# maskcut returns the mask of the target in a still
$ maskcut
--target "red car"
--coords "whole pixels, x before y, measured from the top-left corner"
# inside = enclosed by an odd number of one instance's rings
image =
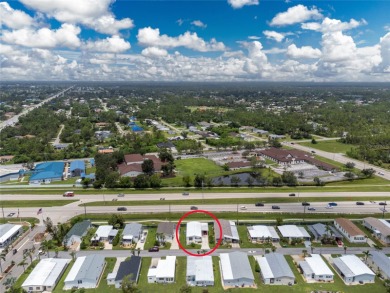
[[[148,249],[149,252],[158,252],[159,251],[159,247],[158,246],[154,246],[154,247]]]

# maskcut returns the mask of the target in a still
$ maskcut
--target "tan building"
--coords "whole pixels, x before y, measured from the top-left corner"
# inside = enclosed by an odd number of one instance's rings
[[[349,242],[354,243],[361,243],[366,242],[366,236],[364,232],[354,224],[351,220],[344,218],[338,218],[334,220],[334,224],[337,229],[347,238]]]

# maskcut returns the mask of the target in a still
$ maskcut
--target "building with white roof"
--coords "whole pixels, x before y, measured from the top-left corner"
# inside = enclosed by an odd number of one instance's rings
[[[368,217],[363,219],[363,225],[372,231],[374,236],[378,238],[381,241],[386,244],[390,244],[390,223],[384,219],[379,219],[371,217]]]
[[[187,256],[187,267],[186,280],[189,285],[194,286],[214,286],[214,275],[213,270],[212,257],[210,256],[197,257],[193,256]]]
[[[278,253],[270,253],[262,257],[257,255],[256,259],[259,264],[260,268],[260,273],[264,284],[277,285],[292,285],[295,281],[295,277],[291,269],[283,255]]]
[[[186,236],[186,241],[187,245],[193,243],[201,243],[202,241],[202,236],[204,235],[208,236],[208,224],[206,223],[201,223],[196,221],[192,221],[187,223]]]
[[[301,268],[303,275],[307,281],[326,281],[328,282],[333,281],[334,274],[319,254],[313,254],[309,257],[305,257],[304,261],[299,262],[299,267]]]
[[[381,275],[386,279],[390,279],[390,259],[387,255],[382,252],[376,251],[371,251],[369,256],[367,260],[367,262],[373,269],[374,270],[380,272]]]
[[[113,229],[113,226],[109,225],[100,225],[91,240],[93,242],[108,241],[110,242],[115,237],[118,232],[118,230]]]
[[[254,276],[246,253],[238,251],[228,253],[220,253],[220,268],[222,280],[225,287],[250,287],[254,286]]]
[[[128,225],[127,223],[122,233],[123,237],[122,238],[122,242],[125,243],[136,243],[141,239],[142,231],[142,224],[136,223],[129,223]]]
[[[166,256],[166,259],[152,259],[151,267],[149,268],[147,278],[148,276],[148,283],[171,283],[175,282],[176,256]]]
[[[64,284],[64,290],[75,288],[79,288],[92,289],[97,287],[104,269],[105,265],[105,260],[103,255],[94,254],[77,258],[72,268],[65,279]]]
[[[278,226],[278,228],[282,236],[283,237],[288,239],[289,241],[301,239],[305,241],[310,241],[311,237],[304,227],[300,226],[292,225],[281,225],[283,226]]]
[[[334,267],[346,284],[369,283],[373,283],[375,280],[375,273],[355,255],[345,255],[338,258],[333,258],[333,265]]]
[[[219,221],[221,225],[222,229],[222,236],[220,232],[219,226],[215,220],[214,223],[214,227],[215,239],[216,243],[218,242],[221,237],[223,242],[234,243],[238,243],[239,241],[239,236],[237,228],[234,221],[220,219]]]
[[[71,259],[47,258],[48,259],[42,259],[35,267],[24,282],[23,281],[22,287],[25,291],[30,292],[40,292],[47,291],[51,292],[55,287],[60,279]]]
[[[23,230],[21,225],[7,224],[1,224],[0,227],[0,248],[2,248],[6,247],[14,241],[21,234]]]
[[[270,226],[262,225],[257,225],[253,226],[249,226],[247,227],[249,235],[250,238],[252,242],[263,242],[267,241],[278,242],[280,241],[280,238],[274,227]]]

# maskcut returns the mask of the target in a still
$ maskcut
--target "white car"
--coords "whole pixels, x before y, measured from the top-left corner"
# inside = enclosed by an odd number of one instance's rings
[[[242,210],[246,210],[248,209],[244,206],[241,206],[240,209]]]
[[[326,205],[326,209],[333,209],[333,206],[328,205],[327,207]]]

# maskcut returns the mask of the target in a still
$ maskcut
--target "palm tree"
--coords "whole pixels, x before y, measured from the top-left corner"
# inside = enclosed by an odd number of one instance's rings
[[[308,256],[307,255],[307,250],[302,250],[303,256],[304,257]]]
[[[13,285],[14,285],[16,281],[16,277],[10,277],[6,279],[4,283],[4,287],[5,285],[7,289],[8,288],[12,289],[11,292],[13,291]]]
[[[0,254],[0,271],[2,275],[3,271],[2,266],[2,261],[5,261],[6,259],[6,254],[4,254],[4,252]]]
[[[59,250],[59,249],[56,245],[55,250],[55,258],[58,258]]]
[[[39,248],[43,250],[41,251],[47,252],[48,257],[50,257],[49,253],[49,249],[51,249],[53,245],[52,240],[43,240],[45,241],[41,242],[41,247]]]
[[[32,249],[28,250],[25,254],[25,257],[29,257],[30,261],[30,263],[32,263],[33,253],[31,250]]]
[[[75,251],[71,251],[69,254],[72,258],[73,261],[75,261],[76,253]]]
[[[363,254],[365,258],[365,262],[367,265],[367,260],[369,256],[371,256],[370,252],[368,249],[367,251],[363,251]]]
[[[25,265],[29,264],[26,262],[26,258],[22,258],[24,259],[18,264],[18,266],[22,266],[23,267],[23,271],[25,271]]]
[[[346,246],[342,247],[344,248],[344,254],[346,254],[347,250],[348,247]]]
[[[140,250],[139,246],[137,249],[138,257],[140,254],[141,248]]]

